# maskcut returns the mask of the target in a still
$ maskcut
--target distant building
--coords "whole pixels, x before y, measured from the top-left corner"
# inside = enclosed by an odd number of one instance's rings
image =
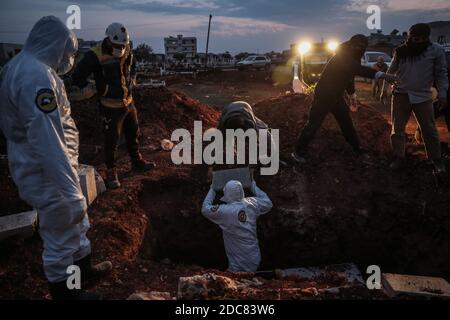
[[[431,34],[431,39],[433,42],[437,42],[441,44],[449,44],[450,42],[450,21],[437,21],[439,22],[435,22],[429,23],[430,26],[432,31]]]
[[[170,61],[175,61],[174,57],[176,54],[180,54],[184,55],[184,62],[189,62],[193,60],[197,55],[197,37],[183,37],[183,35],[179,35],[176,37],[172,37],[164,38],[164,42],[166,59]]]
[[[22,50],[23,46],[22,44],[2,43],[0,43],[0,64],[2,65],[15,56]]]

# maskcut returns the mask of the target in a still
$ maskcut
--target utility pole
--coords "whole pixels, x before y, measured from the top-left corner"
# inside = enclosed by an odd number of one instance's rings
[[[205,71],[207,70],[208,60],[209,45],[210,31],[212,16],[210,13],[209,18],[208,32],[207,37],[206,51],[205,64]]]

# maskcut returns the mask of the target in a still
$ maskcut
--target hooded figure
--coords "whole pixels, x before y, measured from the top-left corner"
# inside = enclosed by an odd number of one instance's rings
[[[270,141],[270,146],[269,146],[271,154],[279,153],[278,149],[277,144],[273,138],[269,126],[262,120],[255,116],[254,112],[250,104],[244,101],[236,101],[223,108],[220,119],[219,118],[218,130],[220,130],[225,138],[226,136],[226,130],[229,129],[236,130],[241,129],[245,131],[252,129],[256,130],[259,137],[259,130],[268,130],[267,137],[267,141]],[[281,160],[280,163],[285,164]]]
[[[251,197],[245,198],[242,184],[238,181],[229,181],[224,188],[224,196],[221,200],[226,204],[220,205],[213,205],[216,194],[212,187],[202,205],[202,214],[210,220],[220,226],[223,232],[224,243],[229,265],[228,270],[232,272],[256,272],[261,262],[261,257],[257,233],[257,221],[258,217],[269,212],[272,208],[272,203],[267,194],[257,187],[255,182],[252,183],[252,191],[256,197]]]
[[[78,48],[76,36],[62,22],[52,15],[39,20],[32,29],[22,51],[6,65],[0,76],[0,97],[2,102],[0,113],[0,127],[6,137],[9,163],[12,177],[18,188],[21,198],[37,210],[39,218],[39,227],[44,249],[42,257],[45,274],[49,282],[50,291],[54,299],[82,298],[80,290],[69,291],[66,286],[67,268],[75,263],[84,268],[88,268],[91,249],[90,243],[86,235],[89,225],[86,202],[81,190],[78,174],[78,131],[71,115],[70,104],[67,98],[63,81],[58,76],[70,71]]]
[[[332,113],[338,123],[345,138],[352,147],[356,154],[365,157],[367,156],[364,150],[361,149],[359,140],[350,115],[348,106],[344,98],[346,94],[349,96],[351,111],[357,111],[357,103],[355,87],[355,76],[358,76],[371,79],[385,79],[390,82],[395,82],[396,78],[380,71],[367,67],[361,65],[361,59],[368,46],[368,40],[366,36],[362,35],[355,35],[348,41],[340,45],[334,57],[329,61],[322,74],[316,86],[314,96],[314,101],[310,111],[309,118],[300,135],[297,142],[294,153],[292,155],[293,160],[299,163],[306,163],[306,158],[307,148],[328,114]]]

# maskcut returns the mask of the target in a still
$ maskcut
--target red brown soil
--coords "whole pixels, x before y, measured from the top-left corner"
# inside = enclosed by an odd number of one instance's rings
[[[407,167],[398,173],[388,170],[390,125],[375,109],[362,105],[360,111],[352,116],[362,144],[371,154],[372,160],[365,162],[357,159],[345,141],[334,119],[330,115],[319,131],[308,152],[308,165],[283,170],[275,177],[265,177],[261,179],[261,187],[267,191],[278,207],[264,218],[260,230],[263,256],[271,257],[271,262],[265,262],[267,266],[273,267],[272,261],[283,261],[285,265],[318,265],[335,261],[352,261],[364,266],[376,263],[385,271],[444,276],[450,278],[450,242],[449,189],[444,187],[437,189],[429,165],[417,157],[409,157]],[[306,121],[311,100],[307,97],[293,95],[259,103],[254,108],[257,114],[273,128],[280,128],[280,136],[282,155],[287,158],[301,129]],[[299,201],[302,205],[302,212],[292,212],[299,207]]]
[[[429,169],[414,157],[405,172],[392,174],[385,165],[389,127],[386,121],[374,111],[366,107],[353,117],[363,143],[373,155],[373,165],[363,164],[355,158],[339,132],[334,120],[328,119],[311,147],[311,160],[307,166],[284,169],[275,177],[257,177],[258,183],[269,195],[275,204],[274,210],[260,219],[259,230],[264,269],[317,265],[353,261],[363,266],[378,264],[385,271],[389,271],[449,276],[450,256],[448,203],[449,191],[434,191]],[[157,162],[158,168],[143,175],[133,175],[123,149],[119,163],[119,171],[123,184],[121,189],[102,194],[89,209],[92,227],[88,235],[92,241],[95,261],[111,259],[115,267],[112,275],[94,288],[110,299],[123,299],[135,291],[167,291],[175,295],[179,277],[213,272],[235,278],[240,277],[212,270],[224,269],[226,260],[219,228],[205,220],[200,213],[200,206],[208,188],[208,168],[203,166],[176,166],[171,163],[170,153],[160,150],[160,139],[169,139],[172,131],[178,128],[192,129],[194,120],[203,120],[203,130],[216,126],[219,114],[216,110],[180,94],[161,89],[136,92],[136,105],[140,114],[142,151],[146,159]],[[41,299],[47,296],[46,282],[41,269],[41,243],[38,236],[28,240],[11,240],[0,244],[0,299],[22,298]],[[283,156],[288,154],[306,118],[310,100],[307,96],[282,96],[277,99],[261,102],[255,106],[256,113],[272,127],[280,129]],[[95,100],[84,103],[73,103],[73,114],[81,133],[81,162],[95,165],[103,173],[100,120]],[[312,288],[326,288],[341,283],[335,279],[326,278],[309,281],[295,279],[281,280],[263,280],[262,290],[245,293],[232,298],[279,299],[302,299],[315,298]],[[350,297],[377,298],[363,290],[356,290],[326,298]]]

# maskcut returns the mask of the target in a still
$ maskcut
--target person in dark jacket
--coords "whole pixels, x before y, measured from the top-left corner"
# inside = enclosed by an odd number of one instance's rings
[[[105,162],[108,170],[107,175],[107,184],[110,189],[120,188],[120,184],[115,166],[118,143],[122,130],[125,136],[128,152],[130,156],[134,170],[145,171],[155,168],[155,164],[144,161],[139,151],[138,139],[139,131],[138,117],[132,94],[132,89],[135,84],[135,64],[130,43],[129,33],[121,23],[113,23],[106,29],[106,38],[90,50],[77,65],[72,75],[72,81],[75,86],[81,89],[81,96],[86,98],[90,97],[93,90],[97,92],[103,121]],[[95,89],[87,78],[92,74],[94,75]]]
[[[395,82],[396,77],[390,75],[376,70],[372,68],[361,66],[361,59],[368,45],[367,37],[363,35],[356,35],[347,42],[341,44],[336,54],[328,63],[315,89],[315,97],[310,112],[308,121],[303,129],[297,142],[295,150],[291,157],[298,163],[306,163],[306,149],[325,119],[328,114],[332,113],[339,125],[346,140],[352,147],[356,153],[360,155],[365,154],[361,148],[358,137],[349,113],[349,108],[344,97],[346,92],[350,98],[350,107],[353,111],[357,111],[357,103],[356,99],[354,77],[358,76],[373,79],[384,79],[390,82]]]

